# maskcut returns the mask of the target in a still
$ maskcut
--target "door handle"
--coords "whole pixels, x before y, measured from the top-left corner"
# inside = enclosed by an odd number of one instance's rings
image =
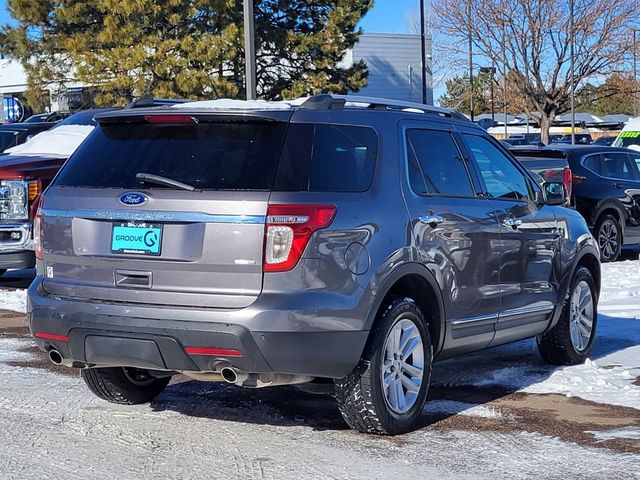
[[[444,218],[442,216],[435,214],[432,212],[428,212],[427,214],[419,216],[419,221],[425,224],[427,224],[433,228],[436,228],[436,226],[443,222],[444,222]]]
[[[503,225],[510,227],[514,230],[518,229],[522,222],[520,219],[510,218],[505,218],[503,221]]]
[[[614,187],[620,189],[624,188],[624,185],[621,183],[620,183],[617,182],[613,184]]]

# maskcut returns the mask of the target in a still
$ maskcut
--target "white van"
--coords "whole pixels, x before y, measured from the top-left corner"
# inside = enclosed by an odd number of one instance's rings
[[[635,118],[631,118],[616,139],[612,145],[616,147],[625,147],[640,151],[640,116]]]

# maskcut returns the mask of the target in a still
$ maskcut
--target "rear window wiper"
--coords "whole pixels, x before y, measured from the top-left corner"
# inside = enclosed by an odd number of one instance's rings
[[[196,191],[195,187],[170,178],[152,174],[142,172],[136,173],[136,179],[142,183],[145,183],[161,185],[189,191]]]

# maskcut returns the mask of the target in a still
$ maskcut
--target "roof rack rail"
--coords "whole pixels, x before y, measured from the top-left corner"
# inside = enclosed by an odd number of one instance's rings
[[[343,109],[345,105],[346,100],[338,98],[332,95],[326,94],[320,94],[311,96],[300,105],[301,108],[305,108],[317,110],[334,110]]]
[[[141,97],[134,100],[125,106],[124,109],[145,108],[149,107],[164,106],[168,106],[176,104],[189,102],[191,100],[179,99],[153,98],[151,97]]]
[[[410,102],[383,98],[351,95],[340,95],[322,94],[309,97],[301,106],[302,108],[323,109],[337,109],[353,107],[357,107],[381,110],[412,110],[427,114],[431,114],[464,121],[469,121],[469,119],[461,113],[451,109],[442,108],[415,102]]]

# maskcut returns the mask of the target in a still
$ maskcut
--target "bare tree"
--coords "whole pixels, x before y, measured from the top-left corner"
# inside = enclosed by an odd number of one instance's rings
[[[547,142],[550,125],[558,114],[568,109],[571,88],[569,0],[433,0],[433,6],[439,28],[454,39],[462,41],[472,32],[474,46],[478,53],[495,62],[502,77],[508,77],[523,100],[521,104],[529,116],[538,111],[543,141]],[[590,79],[613,72],[623,64],[632,46],[631,29],[638,26],[640,18],[637,2],[625,0],[574,0],[574,43],[575,47],[573,80],[576,86]]]

